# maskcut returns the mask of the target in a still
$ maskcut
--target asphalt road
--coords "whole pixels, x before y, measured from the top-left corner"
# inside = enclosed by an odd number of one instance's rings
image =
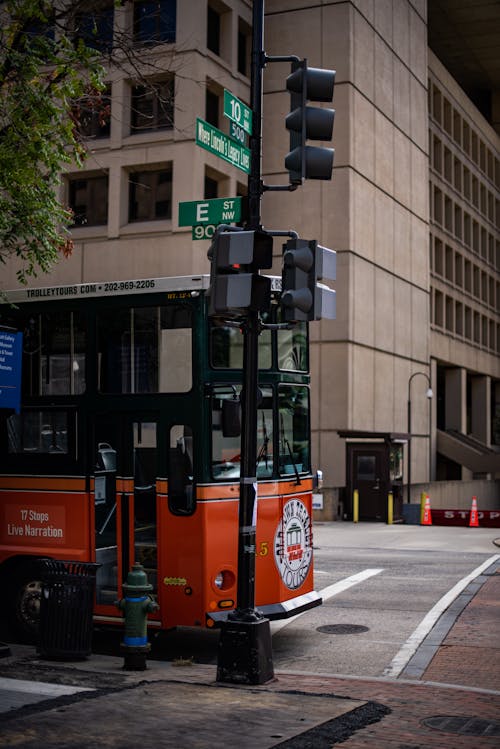
[[[435,619],[452,601],[461,582],[500,553],[500,548],[492,542],[500,536],[499,529],[436,527],[337,522],[316,524],[314,534],[315,588],[324,595],[324,604],[295,618],[272,623],[274,668],[308,672],[358,676],[396,676],[410,656],[405,650],[408,640],[430,617]],[[195,628],[172,631],[152,637],[151,659],[217,664],[218,632]],[[94,631],[93,653],[119,654],[120,631]]]
[[[499,535],[498,529],[405,526],[361,523],[326,523],[315,525],[315,587],[327,598],[322,605],[285,624],[273,624],[273,654],[276,668],[303,670],[307,672],[367,676],[382,676],[395,668],[392,660],[406,657],[400,651],[424,619],[435,619],[450,603],[462,581],[500,552],[493,542]]]

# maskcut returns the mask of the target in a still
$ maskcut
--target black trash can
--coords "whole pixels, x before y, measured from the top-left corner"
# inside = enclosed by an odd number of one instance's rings
[[[40,605],[40,615],[37,652],[40,656],[51,659],[70,660],[84,659],[91,653],[93,609],[97,569],[102,565],[94,563],[87,563],[44,559],[40,560],[41,566],[42,587]]]

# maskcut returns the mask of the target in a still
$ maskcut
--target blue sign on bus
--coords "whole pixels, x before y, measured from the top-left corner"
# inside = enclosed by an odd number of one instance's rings
[[[22,333],[4,331],[0,330],[0,408],[5,408],[14,409],[16,413],[20,413],[21,389],[22,336]]]

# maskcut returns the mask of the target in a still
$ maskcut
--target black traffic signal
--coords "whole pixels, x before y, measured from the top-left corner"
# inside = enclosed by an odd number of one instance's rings
[[[289,173],[290,183],[301,184],[304,179],[331,179],[334,155],[334,148],[306,146],[306,139],[329,141],[332,137],[335,110],[307,106],[307,101],[324,102],[331,102],[333,98],[335,71],[308,67],[306,59],[292,63],[292,71],[286,81],[287,90],[291,92],[291,110],[286,119],[286,126],[290,133],[290,150],[285,159],[285,166]]]
[[[292,322],[318,320],[323,318],[335,319],[336,313],[336,292],[317,281],[325,278],[336,280],[336,253],[318,244],[315,240],[293,239],[286,242],[283,248],[282,288],[281,297],[282,319],[286,322]]]
[[[236,313],[246,309],[257,311],[269,310],[271,297],[271,279],[258,274],[258,270],[272,268],[272,236],[266,232],[255,230],[256,231],[216,232],[207,255],[211,263],[209,299],[209,315]]]

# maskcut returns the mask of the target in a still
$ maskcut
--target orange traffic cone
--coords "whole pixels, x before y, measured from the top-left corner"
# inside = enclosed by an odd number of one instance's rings
[[[472,504],[470,514],[469,527],[479,527],[477,503],[475,495],[472,499]]]
[[[432,518],[431,513],[430,500],[429,495],[426,495],[424,509],[422,518],[421,525],[432,525]]]

